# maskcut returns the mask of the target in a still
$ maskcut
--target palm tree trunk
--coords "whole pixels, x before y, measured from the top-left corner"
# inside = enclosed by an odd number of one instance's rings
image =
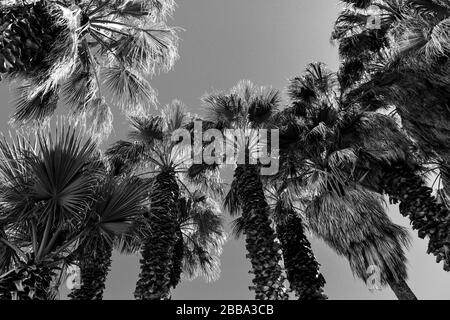
[[[384,174],[381,181],[382,187],[390,197],[392,203],[400,203],[399,209],[401,214],[410,218],[413,229],[418,230],[418,234],[420,238],[429,237],[428,253],[436,256],[437,264],[444,260],[444,271],[450,271],[450,212],[443,204],[439,204],[434,196],[432,196],[432,189],[427,186],[421,177],[417,175],[413,169],[404,164],[395,164],[385,168]]]
[[[180,281],[182,272],[182,264],[184,253],[184,244],[181,230],[178,228],[176,236],[177,236],[177,239],[174,248],[172,263],[172,267],[170,279],[170,286],[175,289],[178,285]]]
[[[328,298],[323,293],[323,288],[325,284],[325,280],[319,270],[319,264],[316,260],[312,251],[310,243],[304,233],[303,223],[301,218],[292,213],[286,212],[285,220],[277,225],[277,233],[278,237],[281,242],[284,262],[290,287],[295,293],[299,300],[325,300]]]
[[[85,246],[80,258],[81,286],[79,289],[74,289],[69,295],[70,300],[102,300],[106,280],[111,264],[112,250],[114,249],[102,238],[100,238],[96,241],[95,241],[93,246]]]
[[[170,289],[173,260],[174,247],[177,239],[176,234],[176,206],[179,196],[179,190],[174,171],[172,170],[166,170],[157,175],[150,197],[151,205],[151,211],[148,220],[151,230],[151,234],[145,240],[141,251],[142,257],[140,261],[141,265],[141,270],[134,295],[137,300],[161,300],[170,299]]]
[[[238,185],[239,199],[242,207],[244,223],[244,233],[246,237],[246,248],[248,252],[247,258],[250,258],[254,275],[254,286],[250,288],[255,290],[257,300],[282,300],[287,299],[287,294],[283,284],[284,278],[280,264],[281,260],[281,256],[279,252],[280,247],[275,241],[275,233],[271,226],[271,222],[269,216],[269,208],[264,195],[263,188],[257,167],[253,165],[238,165],[234,175]]]
[[[405,279],[402,279],[397,281],[395,280],[388,280],[389,285],[395,294],[399,301],[400,300],[417,300],[417,298],[406,282]]]
[[[54,274],[51,269],[44,265],[35,265],[33,261],[27,264],[22,264],[2,275],[0,275],[0,300],[50,300],[54,299],[51,289],[51,282]]]

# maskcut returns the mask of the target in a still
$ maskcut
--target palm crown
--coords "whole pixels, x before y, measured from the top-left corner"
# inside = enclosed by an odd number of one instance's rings
[[[270,209],[266,200],[259,170],[259,166],[251,164],[249,160],[252,153],[258,145],[259,141],[254,139],[254,129],[271,128],[273,117],[280,104],[280,96],[278,91],[262,87],[258,88],[249,81],[242,81],[228,93],[221,92],[209,94],[204,97],[203,101],[207,109],[207,119],[209,126],[225,132],[231,128],[240,131],[237,144],[235,138],[226,137],[226,141],[236,151],[236,147],[245,153],[244,159],[240,158],[235,171],[231,188],[225,200],[225,204],[232,215],[242,211],[242,229],[245,236],[247,252],[252,264],[252,271],[255,275],[251,289],[255,290],[257,299],[270,299],[275,300],[288,298],[283,284],[285,276],[282,274],[280,248],[270,223]]]
[[[17,109],[15,116],[16,121],[42,120],[51,115],[56,108],[60,95],[72,107],[75,114],[91,117],[93,124],[92,129],[95,134],[109,134],[112,118],[109,105],[115,103],[132,113],[141,111],[155,102],[155,93],[146,78],[162,70],[169,70],[177,58],[177,37],[174,29],[166,25],[165,20],[174,8],[174,2],[170,0],[143,1],[139,0],[126,1],[122,0],[66,1],[44,0],[29,4],[16,4],[12,7],[1,8],[11,17],[4,22],[10,29],[8,41],[3,44],[3,51],[11,54],[1,56],[0,63],[11,65],[7,68],[3,67],[9,77],[24,79],[18,90]],[[25,18],[20,23],[15,20],[16,14]],[[29,31],[23,31],[19,23],[24,24]],[[39,33],[45,36],[44,40],[37,39]],[[42,17],[35,16],[42,11]],[[112,99],[105,100],[110,94]]]
[[[348,69],[347,74],[358,75],[346,80],[348,86],[360,83],[355,90],[353,98],[359,100],[364,108],[375,110],[379,108],[394,108],[401,118],[403,127],[416,142],[426,160],[439,163],[444,189],[448,192],[448,159],[450,154],[447,142],[450,138],[449,123],[450,114],[447,107],[449,94],[448,89],[448,57],[449,53],[448,38],[450,7],[447,1],[402,0],[402,1],[387,0],[383,1],[348,1],[349,7],[342,12],[336,23],[333,38],[339,42],[341,57],[343,61],[343,70]],[[373,4],[379,7],[379,27],[369,30],[366,25],[371,13],[364,10]]]
[[[3,278],[2,289],[6,291],[13,289],[22,298],[34,298],[30,295],[32,291],[41,299],[45,299],[44,292],[49,295],[50,283],[40,284],[41,288],[34,288],[34,284],[21,279],[21,272],[27,268],[35,268],[38,280],[40,271],[50,281],[58,267],[63,267],[72,262],[72,254],[78,247],[80,243],[87,243],[94,234],[98,234],[111,244],[116,237],[127,232],[135,219],[142,215],[146,193],[142,191],[141,185],[129,179],[120,182],[107,177],[106,168],[94,144],[89,139],[83,140],[83,136],[74,129],[63,127],[56,131],[55,136],[50,133],[40,132],[36,140],[21,136],[12,144],[2,141],[0,146],[2,162],[0,169],[2,182],[1,215],[0,219],[3,233],[1,239],[4,265],[15,267]],[[25,281],[29,289],[3,287],[11,283],[8,279],[15,276],[21,282]],[[6,292],[2,291],[2,298],[6,298]],[[39,295],[35,290],[41,290]]]
[[[116,175],[126,175],[133,171],[147,177],[152,183],[148,191],[150,202],[150,211],[147,217],[152,232],[143,240],[140,278],[137,284],[135,295],[137,299],[167,299],[170,295],[170,288],[178,285],[182,272],[189,277],[202,274],[209,278],[216,278],[218,270],[218,256],[226,236],[222,228],[222,220],[211,196],[221,193],[220,180],[217,175],[217,170],[208,172],[191,170],[193,150],[191,144],[179,139],[178,132],[184,132],[186,139],[190,137],[189,127],[194,119],[184,111],[184,106],[176,100],[162,111],[161,115],[131,118],[132,130],[129,135],[131,141],[118,141],[106,152]],[[161,270],[161,265],[167,266]],[[203,194],[198,193],[203,190]]]

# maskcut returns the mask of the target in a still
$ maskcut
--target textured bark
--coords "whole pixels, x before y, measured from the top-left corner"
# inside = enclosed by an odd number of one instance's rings
[[[397,281],[393,280],[388,280],[389,285],[395,294],[399,301],[400,300],[417,300],[417,298],[408,285],[404,279],[402,279]]]
[[[182,230],[178,229],[176,234],[177,238],[174,248],[172,262],[172,267],[170,279],[170,284],[172,288],[176,288],[180,281],[182,272],[182,265],[184,253],[184,244],[181,231]]]
[[[413,229],[418,230],[418,234],[420,238],[429,237],[428,252],[433,254],[436,258],[437,264],[444,260],[444,270],[450,271],[450,211],[442,204],[438,203],[436,198],[432,194],[432,189],[427,186],[421,177],[417,175],[413,169],[401,164],[395,164],[386,168],[381,182],[384,190],[390,197],[392,203],[400,203],[399,209],[401,214],[410,218]]]
[[[288,280],[290,284],[290,288],[296,295],[299,300],[324,300],[328,298],[323,293],[323,288],[326,282],[319,270],[319,264],[316,260],[312,251],[310,243],[304,233],[303,224],[301,218],[292,213],[286,212],[284,220],[277,224],[277,234],[282,246],[283,258]]]
[[[142,248],[141,270],[134,295],[137,300],[161,300],[170,299],[171,272],[172,272],[174,247],[176,243],[176,230],[177,208],[176,203],[179,197],[179,190],[174,171],[166,170],[161,173],[156,177],[150,197],[151,203],[151,214],[148,220],[151,229],[151,233],[145,241]]]
[[[8,6],[0,9],[0,74],[21,71],[30,71],[38,67],[45,58],[58,32],[55,26],[53,17],[49,14],[46,1],[39,1],[32,4]]]
[[[288,298],[286,291],[283,285],[284,278],[280,264],[281,261],[280,246],[275,240],[275,233],[271,226],[271,222],[269,216],[269,208],[264,195],[263,188],[257,167],[253,165],[239,165],[236,170],[235,177],[238,185],[239,199],[242,207],[244,223],[244,232],[246,240],[247,257],[250,258],[254,275],[253,286],[251,287],[255,292],[257,300],[283,300]]]
[[[0,276],[0,300],[50,300],[54,299],[51,288],[50,289],[52,278],[54,275],[53,271],[45,265],[36,265],[31,262],[26,265],[24,264],[18,266],[14,269]]]
[[[100,238],[94,242],[92,246],[86,246],[83,251],[80,257],[81,287],[78,289],[74,289],[69,295],[70,300],[102,300],[105,287],[105,282],[111,265],[112,247],[104,239]]]

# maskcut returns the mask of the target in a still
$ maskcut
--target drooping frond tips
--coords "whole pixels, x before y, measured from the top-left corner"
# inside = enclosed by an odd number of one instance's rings
[[[162,111],[162,118],[164,119],[168,132],[172,133],[179,129],[183,129],[188,122],[190,117],[189,113],[186,112],[187,108],[181,101],[177,100],[173,100],[171,103],[166,106]]]
[[[91,123],[89,131],[91,135],[95,141],[100,142],[109,136],[112,131],[113,127],[113,115],[108,104],[106,102],[104,97],[100,98],[93,99],[92,105],[87,113],[88,123]]]
[[[15,103],[16,107],[16,111],[12,119],[13,123],[18,124],[28,124],[31,122],[41,123],[48,119],[55,111],[59,100],[58,89],[56,88],[46,93],[40,92],[33,94],[31,92],[35,85],[31,82],[26,82],[17,88],[16,93],[16,98]]]
[[[131,107],[151,105],[156,105],[156,91],[151,87],[149,82],[140,74],[135,70],[121,66],[113,66],[104,71],[105,84],[110,90],[118,104],[126,110],[131,106]]]

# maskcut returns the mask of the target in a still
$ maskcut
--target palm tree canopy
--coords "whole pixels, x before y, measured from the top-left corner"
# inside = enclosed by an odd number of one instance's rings
[[[202,100],[207,113],[204,119],[213,123],[220,128],[233,129],[256,129],[269,124],[269,121],[278,109],[281,102],[281,97],[279,92],[274,89],[263,87],[258,87],[248,80],[242,80],[227,93],[223,92],[217,92],[205,95]]]
[[[385,277],[382,281],[406,279],[406,270],[404,249],[408,243],[408,236],[405,230],[391,222],[386,213],[381,196],[367,189],[380,190],[377,179],[380,172],[379,167],[397,161],[408,161],[411,142],[391,117],[370,111],[362,111],[357,101],[353,101],[347,97],[349,90],[340,85],[339,74],[329,71],[320,63],[309,64],[304,75],[291,80],[287,90],[293,105],[281,111],[277,118],[280,130],[280,137],[283,142],[280,153],[280,169],[278,174],[268,179],[276,188],[272,193],[279,196],[278,192],[284,190],[284,195],[292,195],[286,198],[302,212],[309,228],[339,254],[348,258],[353,272],[364,281],[367,277],[366,270],[369,265],[376,265],[383,269]]]
[[[352,181],[357,181],[377,190],[377,171],[380,166],[399,161],[411,161],[410,152],[412,143],[390,116],[375,112],[362,110],[359,103],[349,97],[351,90],[344,90],[339,84],[339,75],[328,70],[320,62],[308,66],[304,76],[293,78],[288,87],[288,93],[293,105],[281,111],[277,118],[278,126],[280,130],[281,149],[280,154],[280,171],[274,178],[303,186],[305,180],[319,193],[323,190],[333,190],[338,192],[341,187]]]
[[[119,173],[129,171],[143,165],[150,169],[157,170],[171,167],[173,169],[184,165],[189,159],[190,153],[182,148],[189,147],[179,141],[172,141],[173,134],[179,129],[183,129],[188,122],[190,118],[189,114],[184,111],[184,106],[180,101],[175,101],[163,109],[160,115],[155,116],[151,115],[130,118],[131,130],[129,134],[129,141],[119,141],[107,150],[106,154],[114,168]]]
[[[147,194],[144,187],[132,177],[119,181],[110,177],[106,166],[93,142],[83,136],[82,132],[70,126],[58,125],[54,134],[50,131],[41,130],[35,139],[21,134],[14,142],[7,142],[5,138],[0,144],[0,186],[1,190],[0,203],[1,208],[0,223],[2,230],[0,240],[2,244],[0,254],[8,260],[2,261],[3,269],[17,263],[53,261],[50,269],[62,264],[69,263],[73,253],[80,244],[99,234],[112,243],[119,236],[129,231],[134,221],[140,217],[145,209]]]
[[[170,70],[177,58],[177,40],[176,29],[166,25],[166,19],[173,11],[175,4],[173,0],[154,0],[150,1],[138,0],[101,0],[63,1],[41,0],[34,3],[17,3],[12,8],[8,6],[0,8],[13,18],[6,21],[11,31],[10,38],[22,37],[19,42],[11,40],[14,48],[18,47],[20,52],[32,52],[15,57],[0,56],[0,64],[4,65],[17,60],[18,67],[3,68],[11,79],[24,79],[18,90],[17,111],[14,117],[16,121],[25,122],[32,120],[41,121],[52,114],[61,96],[72,108],[77,117],[89,117],[97,134],[108,133],[112,121],[110,105],[116,104],[133,114],[155,104],[155,93],[146,78],[160,71]],[[30,30],[43,35],[47,42],[37,40],[37,35],[32,38],[15,26],[20,23],[14,19],[15,12],[24,17],[21,23]],[[1,52],[12,52],[9,47]],[[42,17],[35,17],[43,11]],[[36,60],[36,55],[42,59]],[[108,95],[111,99],[105,100]]]
[[[349,4],[342,12],[336,23],[333,38],[339,42],[344,71],[358,69],[359,76],[351,81],[347,78],[347,86],[356,86],[351,98],[358,101],[363,108],[372,110],[394,107],[401,118],[403,127],[416,142],[422,155],[427,160],[436,160],[442,162],[441,175],[445,176],[445,167],[450,155],[448,144],[450,137],[450,113],[448,107],[449,42],[449,30],[450,6],[447,1],[432,0],[428,1],[416,0],[384,0],[382,1],[344,1]],[[371,4],[379,7],[379,28],[369,29],[365,26],[371,13],[366,10]],[[379,45],[370,47],[374,42]]]
[[[183,250],[183,265],[182,270],[187,278],[192,279],[198,276],[202,276],[207,280],[217,280],[220,274],[220,262],[219,257],[222,252],[222,248],[227,238],[227,235],[223,228],[224,223],[218,203],[214,200],[201,192],[197,191],[193,193],[188,193],[179,199],[178,224],[182,232]]]

